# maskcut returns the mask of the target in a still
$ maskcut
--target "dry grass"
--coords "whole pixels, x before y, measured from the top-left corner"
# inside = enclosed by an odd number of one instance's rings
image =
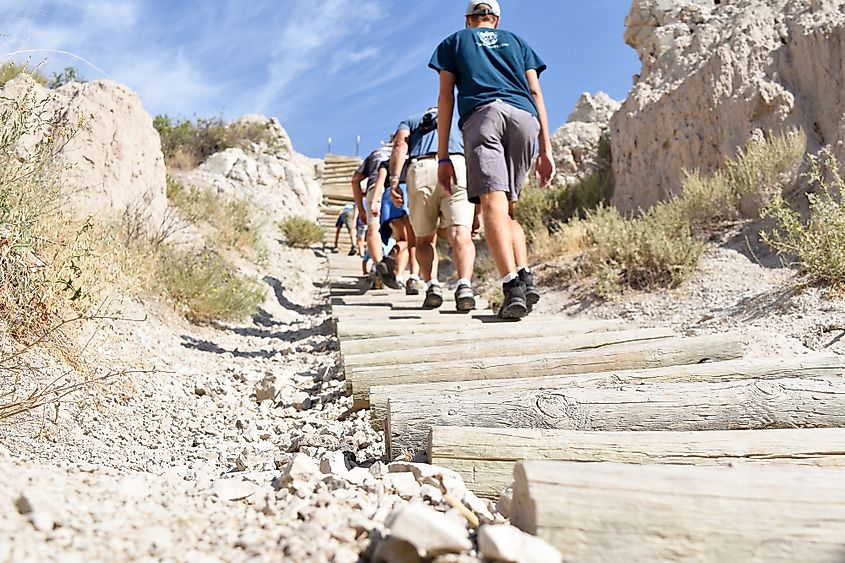
[[[306,218],[293,216],[286,219],[279,223],[279,227],[283,234],[289,245],[294,247],[307,248],[324,241],[324,230],[320,225]]]
[[[794,183],[804,155],[806,139],[801,131],[788,132],[753,141],[740,150],[736,158],[728,161],[724,170],[708,176],[694,170],[685,174],[682,195],[658,204],[636,216],[623,217],[616,209],[601,206],[588,213],[585,219],[572,221],[564,228],[547,236],[535,234],[532,244],[532,252],[537,260],[545,260],[577,254],[576,274],[592,279],[596,293],[606,295],[628,288],[651,290],[679,285],[695,271],[705,246],[702,240],[711,234],[750,215],[759,217],[759,209],[772,200],[778,201],[783,190]]]
[[[0,65],[0,87],[3,87],[7,83],[21,74],[28,74],[39,84],[43,86],[48,86],[48,79],[36,68],[32,68],[25,64],[21,64],[13,62],[7,62]]]
[[[805,221],[800,213],[791,209],[783,197],[776,197],[764,213],[775,220],[776,227],[763,235],[764,241],[782,254],[796,258],[801,271],[813,281],[830,287],[839,292],[845,291],[845,206],[842,201],[842,195],[845,190],[845,182],[841,174],[841,165],[829,148],[823,150],[819,157],[811,159],[807,177],[816,192],[807,194],[809,202],[809,219]]]

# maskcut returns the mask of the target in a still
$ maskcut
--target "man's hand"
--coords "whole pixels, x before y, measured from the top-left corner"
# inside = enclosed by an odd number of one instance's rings
[[[556,173],[555,164],[552,158],[547,154],[539,154],[536,165],[536,171],[542,187],[548,187],[554,179]]]
[[[402,208],[404,204],[404,197],[401,189],[398,185],[390,189],[391,199],[395,207]]]
[[[438,182],[448,194],[452,195],[452,184],[457,185],[457,176],[451,160],[438,164]]]
[[[356,205],[358,213],[358,215],[361,221],[366,224],[366,220],[367,214],[362,202],[357,202]]]

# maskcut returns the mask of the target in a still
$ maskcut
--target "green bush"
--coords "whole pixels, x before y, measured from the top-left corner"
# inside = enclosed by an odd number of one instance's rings
[[[264,300],[264,292],[259,283],[241,275],[219,254],[208,249],[204,249],[199,253],[178,250],[171,245],[163,245],[158,260],[158,278],[163,288],[172,299],[183,308],[187,317],[193,322],[202,323],[217,320],[239,320],[255,312]]]
[[[540,188],[534,180],[528,182],[523,190],[515,210],[516,217],[525,230],[530,241],[535,243],[536,239],[546,240],[546,235],[558,231],[561,225],[574,218],[579,217],[583,218],[588,212],[608,203],[613,194],[614,181],[610,140],[605,135],[600,140],[597,159],[598,169],[573,186],[556,184],[546,189]]]
[[[198,166],[210,156],[229,148],[246,148],[252,143],[266,143],[272,146],[274,138],[263,124],[243,123],[228,124],[220,118],[175,119],[167,115],[157,115],[154,120],[154,126],[160,135],[164,157],[169,168],[176,169],[192,169]],[[270,146],[271,150],[282,150],[282,147]]]
[[[289,245],[296,247],[301,247],[306,248],[322,242],[325,236],[323,228],[318,224],[305,218],[293,216],[286,219],[279,224],[279,226]]]
[[[49,87],[55,89],[73,82],[81,83],[86,81],[77,68],[72,66],[66,66],[64,70],[58,73],[53,73],[51,80],[49,82]]]
[[[776,227],[763,235],[763,240],[780,253],[796,257],[802,272],[812,280],[831,287],[838,291],[845,289],[845,206],[842,201],[842,194],[845,189],[845,183],[840,172],[840,164],[830,149],[824,149],[818,158],[812,158],[807,176],[816,191],[807,195],[809,202],[809,220],[805,221],[799,212],[792,210],[783,197],[777,197],[765,210],[765,215],[774,219]]]

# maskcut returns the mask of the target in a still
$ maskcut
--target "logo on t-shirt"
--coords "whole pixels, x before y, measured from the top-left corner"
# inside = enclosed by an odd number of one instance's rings
[[[479,41],[478,46],[486,47],[493,49],[497,49],[510,46],[506,43],[500,43],[499,34],[495,31],[484,31],[477,34]]]

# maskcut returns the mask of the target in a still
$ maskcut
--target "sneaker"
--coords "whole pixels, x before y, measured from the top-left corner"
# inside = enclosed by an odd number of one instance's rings
[[[381,289],[382,285],[381,277],[375,268],[371,270],[367,276],[367,280],[370,289]]]
[[[443,297],[442,288],[436,284],[432,284],[426,292],[426,296],[423,305],[422,304],[423,309],[437,309],[443,304]]]
[[[528,310],[531,311],[535,305],[540,301],[540,294],[534,284],[533,277],[531,273],[523,269],[519,271],[519,280],[525,285],[525,296]]]
[[[348,253],[348,256],[356,256],[358,252],[357,253],[357,248],[353,247],[351,247]]]
[[[466,312],[474,310],[476,306],[475,296],[470,286],[465,284],[461,284],[457,288],[455,292],[456,309],[460,312]]]
[[[398,290],[404,288],[404,285],[397,279],[393,269],[390,268],[388,260],[386,259],[375,266],[379,275],[384,285],[391,289]]]
[[[411,296],[416,296],[420,294],[421,290],[421,284],[420,280],[414,279],[409,279],[405,284],[405,289],[406,295]]]
[[[512,320],[518,320],[524,318],[528,313],[528,307],[526,299],[526,293],[524,284],[518,278],[507,283],[503,284],[504,300],[497,316],[501,319]]]

